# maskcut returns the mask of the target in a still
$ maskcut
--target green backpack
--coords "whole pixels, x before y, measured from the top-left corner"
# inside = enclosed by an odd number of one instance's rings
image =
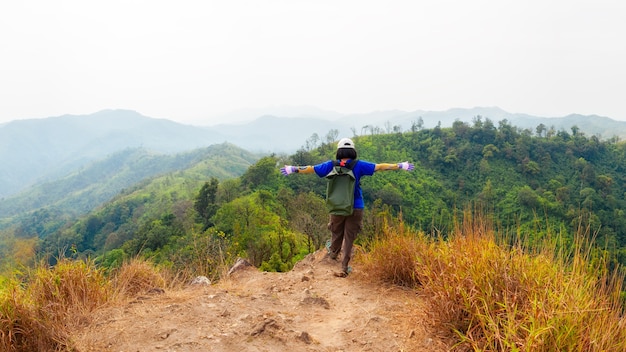
[[[347,216],[352,215],[353,211],[356,180],[353,170],[357,160],[352,160],[343,166],[337,161],[333,161],[333,169],[325,176],[327,180],[326,206],[330,214],[335,215]]]

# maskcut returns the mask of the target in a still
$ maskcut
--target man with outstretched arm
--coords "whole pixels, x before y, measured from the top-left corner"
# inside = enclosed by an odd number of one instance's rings
[[[406,161],[399,163],[381,163],[377,164],[362,160],[357,160],[357,152],[353,141],[348,138],[343,138],[337,144],[336,161],[330,160],[316,165],[298,166],[286,165],[281,169],[281,173],[286,176],[295,173],[310,174],[314,173],[321,178],[327,176],[337,163],[344,165],[352,163],[352,169],[355,179],[353,211],[351,215],[330,215],[329,229],[332,235],[330,242],[327,247],[331,259],[336,260],[343,247],[342,271],[336,275],[342,277],[347,277],[351,270],[349,263],[354,242],[357,235],[362,229],[364,203],[359,180],[363,176],[372,176],[376,171],[397,170],[412,171],[415,165]]]

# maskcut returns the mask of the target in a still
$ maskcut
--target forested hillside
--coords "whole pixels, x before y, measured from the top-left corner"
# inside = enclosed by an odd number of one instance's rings
[[[458,121],[450,128],[415,129],[411,132],[353,137],[360,159],[376,162],[413,161],[416,166],[413,172],[381,172],[362,180],[366,204],[365,227],[360,240],[376,235],[385,221],[395,221],[401,216],[405,223],[435,235],[451,233],[467,207],[478,209],[487,214],[500,234],[531,243],[545,236],[559,237],[561,245],[568,245],[577,233],[583,233],[608,252],[608,259],[625,263],[626,237],[624,165],[626,146],[614,140],[602,141],[593,136],[588,137],[574,125],[570,131],[549,129],[541,125],[534,130],[520,129],[503,120],[496,125],[490,120],[477,117],[471,124]],[[241,177],[228,179],[213,178],[204,171],[213,165],[213,160],[198,164],[191,168],[167,174],[123,193],[93,212],[74,220],[68,219],[54,232],[38,232],[37,255],[93,256],[106,266],[112,266],[126,258],[140,254],[172,267],[212,275],[218,261],[242,256],[266,270],[284,271],[305,255],[319,248],[328,236],[326,228],[327,216],[323,202],[325,182],[313,175],[282,176],[277,169],[284,164],[304,165],[317,163],[334,157],[335,143],[325,143],[315,148],[304,148],[289,157],[268,156],[249,167]],[[12,248],[27,248],[37,242],[28,238],[18,227],[6,237],[12,239]],[[230,160],[222,160],[221,167],[228,168]],[[44,222],[36,225],[44,229],[52,225]]]
[[[250,164],[257,160],[258,156],[244,151],[232,145],[224,143],[183,153],[173,154],[163,154],[152,152],[143,148],[129,148],[86,166],[67,176],[54,181],[39,184],[15,196],[0,201],[0,226],[4,223],[10,223],[12,216],[28,214],[35,210],[45,208],[49,211],[57,211],[70,215],[81,215],[104,203],[124,189],[135,185],[144,179],[169,172],[186,169],[202,161],[211,160],[210,174],[221,179],[233,178],[241,175]]]
[[[104,209],[114,208],[117,215],[122,217],[120,208],[127,207],[125,211],[130,213],[136,206],[141,208],[157,206],[150,197],[136,196],[139,189],[148,193],[153,197],[162,191],[160,183],[163,175],[167,175],[169,180],[180,181],[180,194],[174,196],[184,199],[189,199],[193,197],[204,180],[211,178],[222,180],[231,180],[243,174],[248,167],[258,160],[259,156],[226,143],[184,153],[169,155],[157,154],[141,149],[129,149],[92,164],[76,173],[60,180],[42,185],[20,195],[3,201],[0,205],[0,262],[10,263],[12,254],[16,254],[18,263],[33,261],[35,248],[45,245],[43,241],[62,238],[61,232],[67,234],[68,227],[84,218],[93,219],[98,217],[83,214],[103,212],[102,208],[93,210],[104,203]],[[125,221],[135,221],[129,218],[117,218],[118,226]],[[70,238],[68,242],[74,249],[77,243],[75,238]],[[67,250],[70,248],[58,242],[59,248]]]

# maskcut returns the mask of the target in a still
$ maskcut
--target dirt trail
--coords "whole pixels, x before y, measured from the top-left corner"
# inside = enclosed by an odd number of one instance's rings
[[[357,268],[347,279],[333,276],[340,267],[339,263],[328,258],[323,250],[308,256],[287,273],[263,273],[251,266],[235,272],[226,280],[211,286],[192,286],[180,291],[155,292],[142,296],[123,306],[105,308],[95,313],[90,324],[72,337],[80,351],[277,351],[387,351],[447,351],[448,347],[429,332],[423,301],[414,291],[382,286],[368,282]]]

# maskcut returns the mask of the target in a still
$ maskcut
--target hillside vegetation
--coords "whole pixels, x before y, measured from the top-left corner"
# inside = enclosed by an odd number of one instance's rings
[[[59,212],[69,215],[83,215],[112,198],[127,188],[135,187],[138,183],[156,176],[187,169],[201,162],[210,164],[200,177],[214,176],[220,179],[234,178],[242,174],[249,165],[258,160],[259,156],[244,151],[232,145],[224,143],[183,153],[173,154],[163,154],[152,152],[143,148],[129,148],[113,154],[101,160],[92,163],[66,176],[53,181],[41,183],[17,195],[3,200],[0,205],[0,225],[22,220],[35,210],[45,209],[51,212]],[[11,219],[17,216],[22,218]]]
[[[497,125],[477,117],[472,125],[458,121],[450,128],[423,129],[415,124],[410,132],[353,137],[361,159],[377,162],[414,161],[415,171],[378,173],[361,181],[366,201],[365,225],[358,242],[372,277],[426,292],[437,300],[431,302],[440,319],[441,327],[459,338],[459,348],[502,350],[517,349],[551,351],[556,346],[573,346],[565,350],[623,350],[621,265],[625,260],[624,177],[625,145],[615,140],[604,141],[584,135],[575,125],[570,132],[538,126],[536,130],[520,130],[503,121]],[[237,178],[221,179],[207,175],[206,170],[218,166],[227,170],[230,160],[202,160],[189,168],[160,176],[122,193],[87,215],[59,220],[56,216],[4,230],[1,250],[10,255],[2,258],[6,278],[14,277],[16,267],[34,263],[38,257],[53,265],[64,258],[86,260],[110,276],[132,258],[144,258],[183,281],[202,274],[218,282],[227,264],[242,256],[261,270],[285,272],[305,256],[320,249],[328,237],[327,218],[323,200],[325,182],[313,175],[281,176],[277,168],[283,164],[308,165],[332,158],[336,148],[330,137],[319,146],[313,139],[291,157],[269,156],[260,159]],[[467,209],[477,209],[477,220]]]
[[[489,213],[499,233],[525,240],[528,244],[539,243],[547,233],[558,233],[563,239],[562,246],[571,247],[575,233],[581,232],[599,246],[596,251],[613,265],[625,262],[626,227],[625,206],[625,145],[615,140],[602,141],[595,137],[586,137],[575,125],[571,132],[550,130],[540,124],[535,131],[522,130],[502,121],[496,127],[490,120],[477,117],[472,125],[458,121],[450,128],[421,129],[415,124],[411,132],[354,137],[360,158],[376,162],[412,161],[417,165],[412,173],[381,173],[361,180],[368,211],[362,238],[368,238],[377,232],[374,217],[380,213],[402,214],[405,223],[431,234],[448,234],[465,206],[476,204]],[[28,243],[33,236],[37,237],[39,255],[96,256],[107,262],[141,253],[175,265],[182,249],[200,238],[230,245],[228,255],[249,257],[258,267],[264,263],[276,270],[288,269],[296,260],[318,248],[325,239],[324,181],[312,175],[283,178],[277,170],[281,164],[314,164],[333,157],[334,145],[330,133],[328,141],[308,140],[305,147],[289,157],[270,156],[261,159],[238,178],[227,178],[235,170],[244,170],[250,159],[241,159],[222,148],[210,157],[188,158],[189,168],[161,176],[134,188],[129,188],[91,213],[75,219],[63,211],[55,212],[55,208],[44,208],[3,233],[6,240]],[[5,245],[5,253],[11,253],[9,246]]]

